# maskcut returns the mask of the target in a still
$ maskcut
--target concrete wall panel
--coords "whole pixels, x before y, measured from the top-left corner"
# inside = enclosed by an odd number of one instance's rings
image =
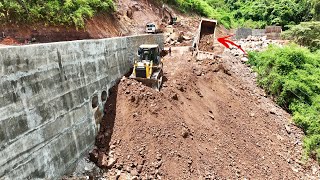
[[[102,107],[101,96],[102,91],[108,91],[124,74],[128,72],[136,56],[139,44],[152,43],[163,44],[163,35],[143,35],[136,36],[94,40],[87,40],[30,45],[26,46],[0,48],[0,179],[10,179],[43,178],[54,179],[63,175],[68,168],[74,164],[77,159],[93,145],[96,132],[94,113],[97,108],[93,109],[91,103],[92,97],[97,94],[99,101],[99,107]]]

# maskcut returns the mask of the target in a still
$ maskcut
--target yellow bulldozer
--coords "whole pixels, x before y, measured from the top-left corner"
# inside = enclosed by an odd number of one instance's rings
[[[161,51],[158,44],[143,44],[139,46],[138,53],[139,58],[134,62],[132,75],[131,73],[130,78],[135,79],[141,82],[146,85],[155,89],[160,90],[162,84],[163,74],[163,64],[161,60],[161,56],[160,55]]]

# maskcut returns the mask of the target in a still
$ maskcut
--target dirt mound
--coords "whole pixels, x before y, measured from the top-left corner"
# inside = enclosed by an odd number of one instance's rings
[[[0,44],[7,45],[21,45],[21,43],[15,39],[10,37],[7,37],[3,39],[0,41]]]
[[[199,46],[199,50],[201,51],[214,52],[214,39],[213,35],[202,35],[200,39]]]
[[[297,128],[288,122],[290,115],[285,112],[274,104],[253,81],[254,77],[249,68],[236,59],[228,56],[212,61],[196,61],[191,58],[190,52],[181,51],[177,48],[173,48],[173,57],[166,56],[164,60],[165,79],[162,90],[159,92],[143,85],[135,80],[123,78],[118,85],[111,90],[110,96],[105,106],[106,115],[102,123],[101,130],[96,140],[96,147],[90,152],[90,157],[103,171],[102,176],[111,179],[240,179],[316,179],[319,167],[316,163],[311,160],[307,162],[298,161],[301,157],[301,140],[303,133]]]

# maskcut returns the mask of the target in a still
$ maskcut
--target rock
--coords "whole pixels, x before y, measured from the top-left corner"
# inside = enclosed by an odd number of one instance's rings
[[[165,32],[170,34],[174,33],[174,29],[173,29],[172,25],[168,25],[165,29]]]
[[[117,168],[117,169],[121,170],[123,167],[123,163],[118,163]]]
[[[318,174],[317,173],[319,170],[314,164],[311,169],[312,169],[312,173],[314,174]]]
[[[177,40],[179,36],[178,33],[174,32],[168,37],[172,39],[170,40],[176,41]]]
[[[178,96],[177,93],[174,93],[171,97],[171,99],[176,100],[178,100]]]
[[[276,114],[276,108],[271,108],[269,112],[271,113],[269,114]]]
[[[114,157],[114,153],[115,153],[112,149],[111,152],[110,150],[108,154],[109,156],[110,157]]]
[[[157,154],[156,157],[157,160],[160,161],[162,157],[162,155],[161,154]]]
[[[130,99],[131,102],[135,102],[135,97],[133,96],[131,96]]]
[[[108,157],[105,153],[101,152],[100,151],[98,160],[97,165],[100,167],[104,167],[102,168],[108,167]]]
[[[194,69],[193,70],[194,74],[198,75],[196,76],[201,76],[202,74],[202,70],[199,68],[200,69],[196,68]]]
[[[108,161],[107,168],[112,168],[115,163],[117,162],[117,158],[110,158]]]
[[[244,63],[248,61],[248,58],[246,57],[242,57],[241,60],[241,62],[245,62]]]
[[[291,167],[292,170],[297,173],[298,171],[299,173],[299,170],[293,167]]]
[[[191,41],[191,38],[187,36],[182,36],[183,40],[189,41],[190,39]]]
[[[110,148],[112,150],[113,150],[117,147],[115,145],[111,145]]]
[[[134,176],[130,179],[133,180],[138,180],[138,177],[136,176]]]
[[[123,76],[120,81],[125,81],[127,78],[124,76]]]
[[[182,85],[178,85],[177,88],[179,91],[184,92],[184,87]]]
[[[125,171],[129,172],[130,174],[131,170],[130,166],[125,166]]]
[[[184,128],[182,130],[182,136],[183,138],[187,138],[189,136],[189,132],[188,129]]]
[[[96,149],[94,149],[89,153],[89,157],[90,161],[95,162],[93,163],[97,163],[98,159],[98,155],[99,155],[98,149],[94,148]]]
[[[162,161],[159,161],[155,163],[155,168],[159,168],[162,164]]]
[[[213,121],[215,118],[213,115],[209,114],[208,115]]]
[[[291,129],[289,125],[285,125],[286,132],[289,134],[291,134],[292,130],[291,132]]]
[[[133,169],[132,171],[131,169],[131,175],[133,176],[137,176],[138,174],[138,173],[137,169]]]
[[[140,173],[142,172],[143,166],[142,165],[138,165],[137,168],[137,172]]]
[[[116,174],[116,179],[118,179],[119,178],[121,174],[121,170],[118,170]]]

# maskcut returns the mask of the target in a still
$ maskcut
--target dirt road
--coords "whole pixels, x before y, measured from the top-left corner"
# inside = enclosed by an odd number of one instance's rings
[[[97,147],[91,152],[91,159],[104,169],[100,175],[109,179],[233,179],[319,179],[319,167],[313,160],[301,161],[302,141],[302,131],[290,124],[290,115],[275,105],[254,82],[254,75],[247,66],[228,54],[224,54],[221,59],[196,62],[186,48],[173,48],[172,56],[165,56],[164,61],[165,82],[160,92],[147,87],[133,80],[125,78],[112,90],[111,95],[106,105],[106,115],[102,125],[102,129],[97,138]]]

